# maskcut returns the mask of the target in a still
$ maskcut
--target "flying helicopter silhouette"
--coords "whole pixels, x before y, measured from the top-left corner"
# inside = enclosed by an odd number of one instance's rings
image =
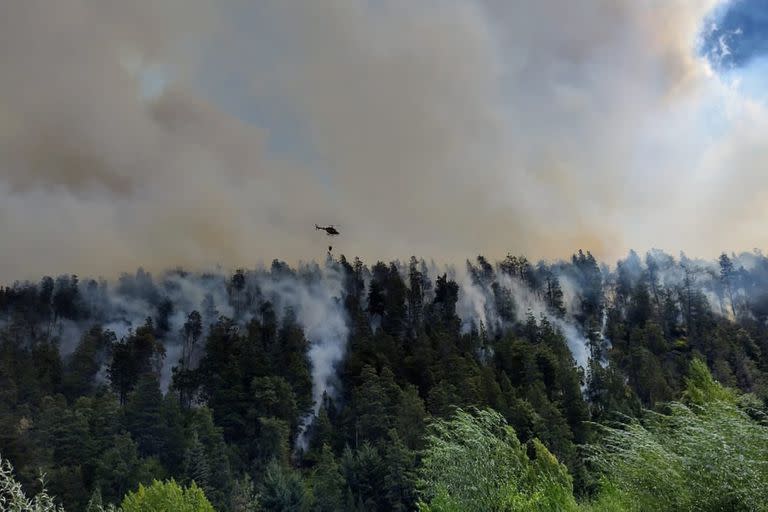
[[[336,236],[340,234],[340,232],[336,229],[334,225],[322,226],[315,224],[316,231],[317,230],[322,230],[326,231],[327,235],[332,236]]]
[[[322,226],[315,224],[316,230],[324,230],[328,236],[332,237],[340,235],[340,233],[334,225]],[[329,258],[332,252],[332,246],[329,245],[328,250]]]

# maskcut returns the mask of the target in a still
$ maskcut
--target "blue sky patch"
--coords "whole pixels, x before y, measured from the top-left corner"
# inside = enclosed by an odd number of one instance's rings
[[[702,33],[702,53],[708,57],[714,68],[720,71],[728,71],[747,67],[755,61],[768,56],[768,0],[731,0],[716,10],[705,23]]]

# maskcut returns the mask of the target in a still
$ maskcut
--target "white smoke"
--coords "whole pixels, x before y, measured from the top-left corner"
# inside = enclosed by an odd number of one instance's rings
[[[501,284],[511,290],[517,306],[516,311],[518,321],[525,321],[528,311],[537,317],[544,317],[562,333],[565,338],[572,355],[577,365],[586,370],[590,356],[588,341],[573,321],[559,318],[551,314],[543,300],[527,286],[516,279],[502,273],[498,273],[498,278]]]
[[[579,285],[566,273],[561,272],[557,275],[563,294],[563,301],[568,315],[573,316],[579,311],[581,304]]]
[[[300,267],[298,275],[303,275],[304,279],[291,273],[278,279],[270,278],[259,279],[258,283],[262,293],[275,305],[276,310],[284,312],[290,307],[295,313],[297,321],[303,328],[307,339],[310,343],[309,356],[311,364],[313,384],[313,411],[303,422],[297,440],[297,447],[306,448],[306,432],[318,412],[324,392],[335,397],[337,389],[335,382],[336,368],[344,356],[349,333],[348,321],[342,299],[343,277],[337,269],[330,265],[320,268],[316,264]]]
[[[309,342],[308,356],[311,365],[314,409],[306,419],[298,441],[300,445],[306,442],[304,434],[318,410],[324,393],[334,396],[338,393],[336,369],[343,359],[350,331],[349,321],[343,304],[344,274],[338,264],[331,260],[321,266],[315,263],[301,265],[295,270],[281,264],[245,271],[243,289],[234,291],[230,273],[219,268],[206,273],[188,273],[178,270],[163,273],[156,279],[140,269],[135,275],[125,275],[115,282],[81,280],[79,288],[84,308],[91,317],[87,320],[58,320],[51,334],[57,337],[63,358],[73,352],[84,332],[96,323],[114,332],[118,340],[129,336],[149,318],[158,319],[158,307],[163,303],[170,303],[163,340],[167,354],[161,371],[161,387],[165,393],[170,383],[173,366],[177,364],[182,346],[181,331],[189,313],[197,309],[212,322],[220,315],[233,319],[239,325],[244,326],[256,315],[260,304],[269,299],[281,321],[290,309]],[[460,285],[456,311],[465,334],[482,325],[490,335],[502,333],[510,320],[525,322],[529,313],[538,318],[543,317],[562,333],[577,365],[586,370],[590,356],[589,343],[573,316],[579,311],[579,285],[562,271],[569,264],[558,263],[549,267],[559,278],[567,310],[564,319],[552,314],[540,294],[516,277],[512,277],[497,268],[478,276],[474,268],[462,267],[458,272],[453,266],[439,266],[432,261],[419,263],[427,281],[445,272]],[[693,286],[706,297],[713,312],[722,315],[723,287],[716,261],[694,260],[682,256],[676,259],[659,251],[651,251],[642,262],[635,256],[630,264],[635,266],[631,273],[632,286],[647,278],[648,262],[654,263],[657,285],[671,291],[675,300],[679,300],[687,269],[695,279]],[[768,260],[757,252],[732,257],[736,273],[749,271],[750,275],[733,280],[734,295],[739,304],[760,300],[768,281]],[[503,315],[497,303],[499,290],[509,294],[514,304],[514,319]],[[611,286],[615,285],[616,274],[605,268],[603,272],[607,299],[611,300]],[[599,335],[602,347],[611,346],[606,334],[607,314],[604,310]],[[407,284],[407,266],[398,262],[394,264]],[[370,283],[370,273],[367,268],[362,272],[367,288]],[[425,295],[425,304],[432,300],[430,292]],[[741,314],[751,314],[745,304]],[[605,354],[601,353],[601,364],[606,364]],[[207,335],[209,324],[205,324],[203,336]],[[202,347],[198,347],[198,358],[202,353]]]
[[[468,273],[463,272],[454,276],[459,286],[459,295],[456,307],[457,314],[461,320],[462,329],[462,333],[468,333],[474,328],[479,328],[478,321],[487,329],[493,329],[496,325],[495,307],[488,307],[492,304],[492,292],[476,284]]]
[[[612,341],[606,336],[606,331],[608,316],[607,308],[603,308],[601,320],[601,326],[600,330],[599,335],[600,342],[602,347],[609,350],[612,346]],[[602,367],[605,368],[607,367],[609,363],[607,357],[606,350],[601,351],[601,356],[599,362]]]
[[[335,369],[344,356],[349,329],[343,303],[343,276],[333,262],[321,268],[317,264],[301,265],[297,271],[267,270],[262,267],[245,273],[245,289],[240,292],[252,298],[236,312],[229,287],[230,275],[219,268],[209,272],[189,273],[177,270],[166,272],[156,280],[141,269],[134,275],[125,274],[116,282],[83,280],[79,287],[83,306],[90,316],[87,320],[58,319],[51,334],[57,337],[62,358],[67,358],[74,350],[85,332],[96,324],[114,333],[117,340],[125,339],[148,320],[158,318],[158,306],[166,301],[172,304],[163,341],[166,352],[160,374],[160,383],[163,393],[167,392],[171,381],[173,367],[177,365],[182,351],[181,332],[189,314],[196,309],[204,316],[203,340],[218,316],[228,317],[243,327],[254,317],[259,306],[265,300],[271,301],[279,320],[284,319],[287,311],[292,310],[310,345],[308,355],[312,369],[314,413],[318,410],[323,394],[327,392],[332,396],[336,395]],[[202,354],[202,347],[198,347],[191,361],[194,368]],[[215,313],[213,318],[205,318],[206,306]],[[99,373],[106,376],[106,365]]]
[[[494,274],[494,282],[509,291],[514,301],[516,321],[525,322],[528,314],[532,313],[537,318],[544,317],[563,334],[577,366],[586,369],[590,355],[588,341],[574,322],[569,319],[561,319],[551,313],[540,296],[519,280],[497,270]],[[474,327],[478,327],[477,322],[481,322],[489,332],[500,332],[505,327],[496,307],[494,291],[491,287],[493,283],[477,283],[467,271],[457,273],[452,267],[448,267],[447,272],[460,286],[457,307],[457,314],[462,321],[462,332],[468,332]],[[565,301],[570,314],[577,305],[576,291],[570,282],[568,287],[564,287],[564,293],[569,300]]]

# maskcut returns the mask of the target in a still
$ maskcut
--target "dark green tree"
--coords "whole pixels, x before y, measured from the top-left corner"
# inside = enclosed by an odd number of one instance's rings
[[[311,504],[310,496],[299,474],[274,460],[267,467],[262,481],[259,487],[260,501],[261,508],[266,512],[300,512],[308,510]]]
[[[345,482],[333,453],[328,445],[324,445],[321,452],[320,458],[314,469],[312,479],[312,487],[314,498],[314,502],[312,510],[316,512],[340,512],[344,510],[343,493]]]

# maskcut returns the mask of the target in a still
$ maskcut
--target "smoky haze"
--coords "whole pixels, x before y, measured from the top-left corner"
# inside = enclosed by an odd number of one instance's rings
[[[725,247],[737,249],[764,245],[766,174],[759,171],[766,157],[768,117],[763,104],[743,96],[696,53],[697,40],[718,2],[696,0],[607,2],[599,0],[501,2],[493,0],[292,1],[162,1],[8,0],[0,8],[0,273],[2,281],[66,272],[110,276],[142,266],[152,271],[177,266],[201,268],[217,263],[231,267],[279,258],[292,262],[322,258],[328,244],[314,222],[342,224],[342,237],[332,243],[337,251],[369,260],[402,258],[415,253],[458,263],[478,252],[501,258],[509,249],[534,257],[566,257],[575,247],[586,247],[605,259],[654,246],[710,256]]]

